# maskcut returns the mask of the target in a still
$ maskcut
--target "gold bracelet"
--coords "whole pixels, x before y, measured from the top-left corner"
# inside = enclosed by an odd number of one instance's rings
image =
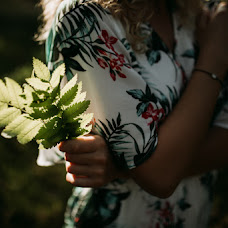
[[[195,68],[194,67],[193,72],[196,71],[198,71],[204,73],[208,75],[214,80],[218,81],[220,84],[222,88],[224,85],[221,79],[216,76],[218,75],[208,72],[208,71],[197,68]]]

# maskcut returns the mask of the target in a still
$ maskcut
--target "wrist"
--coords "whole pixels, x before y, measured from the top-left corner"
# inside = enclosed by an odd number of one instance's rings
[[[200,68],[195,68],[194,67],[193,72],[197,71],[203,73],[207,76],[212,80],[217,81],[220,85],[222,88],[224,86],[223,81],[215,74]]]
[[[201,69],[212,74],[216,75],[217,78],[223,82],[225,75],[225,74],[227,70],[225,66],[220,62],[216,60],[216,58],[211,59],[211,60],[207,57],[203,57],[206,55],[200,55],[197,62],[195,66],[196,69]]]

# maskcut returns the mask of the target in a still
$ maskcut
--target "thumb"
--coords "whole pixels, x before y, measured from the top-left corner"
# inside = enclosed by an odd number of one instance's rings
[[[89,153],[95,151],[97,147],[96,137],[92,135],[87,135],[85,136],[81,136],[75,139],[69,140],[64,141],[59,144],[58,147],[60,151],[70,153]]]

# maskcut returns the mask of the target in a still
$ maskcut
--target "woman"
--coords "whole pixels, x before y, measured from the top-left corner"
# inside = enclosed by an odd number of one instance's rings
[[[66,211],[65,227],[116,227],[120,228],[159,227],[207,227],[210,205],[213,176],[212,172],[200,176],[188,177],[226,165],[228,158],[226,151],[227,125],[227,116],[223,93],[216,109],[216,103],[228,67],[227,44],[228,32],[227,25],[228,13],[225,4],[221,4],[211,13],[203,12],[200,1],[135,0],[109,1],[104,0],[90,1],[64,0],[59,6],[46,45],[47,60],[51,70],[65,61],[67,79],[70,80],[77,72],[91,103],[89,112],[94,112],[94,131],[96,135],[87,136],[61,143],[59,147],[65,154],[68,181],[76,186],[93,188],[75,188]],[[39,165],[51,165],[64,159],[63,154],[56,147],[45,151],[41,150],[38,159]],[[195,47],[196,37],[199,49]]]

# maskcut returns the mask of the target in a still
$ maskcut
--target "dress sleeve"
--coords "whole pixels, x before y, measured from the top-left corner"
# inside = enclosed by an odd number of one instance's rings
[[[86,111],[94,113],[93,128],[105,138],[116,161],[120,166],[131,169],[142,163],[151,156],[157,145],[157,129],[159,124],[164,118],[166,111],[164,105],[158,97],[153,89],[148,86],[140,74],[140,68],[136,60],[135,55],[125,37],[124,30],[120,22],[116,20],[105,10],[95,3],[87,3],[85,4],[78,4],[71,10],[66,13],[64,10],[61,11],[63,15],[59,14],[47,41],[47,58],[50,69],[53,69],[63,62],[65,63],[67,79],[69,80],[76,74],[78,74],[78,80],[82,82],[83,90],[87,92],[86,98],[91,101],[90,108]]]
[[[223,128],[228,129],[228,78],[227,76],[224,82],[224,86],[220,93],[217,103],[215,114],[214,118],[213,125],[216,126]]]

